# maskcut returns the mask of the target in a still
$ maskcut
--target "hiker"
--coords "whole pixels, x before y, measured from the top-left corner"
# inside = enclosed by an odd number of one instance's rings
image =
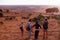
[[[31,20],[30,18],[27,24],[26,30],[27,30],[30,38],[31,35]]]
[[[46,18],[43,23],[43,27],[44,35],[45,36],[49,35],[47,33],[48,26],[48,22],[47,18]],[[43,38],[44,38],[44,37],[43,36]]]
[[[21,22],[20,27],[21,33],[23,37],[23,22]]]
[[[37,19],[35,23],[32,27],[32,28],[35,27],[35,31],[34,40],[37,40],[38,38],[39,30],[41,27],[38,22],[39,22]]]

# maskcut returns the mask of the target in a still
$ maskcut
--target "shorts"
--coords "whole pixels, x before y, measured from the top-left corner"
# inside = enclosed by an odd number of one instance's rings
[[[46,30],[49,28],[45,26],[45,27],[42,28]]]

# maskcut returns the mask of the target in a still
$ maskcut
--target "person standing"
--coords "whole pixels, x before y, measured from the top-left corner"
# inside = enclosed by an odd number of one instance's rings
[[[39,22],[37,19],[35,23],[32,27],[32,28],[35,27],[35,31],[34,40],[37,40],[38,39],[39,29],[40,27],[41,29],[41,27],[38,22]]]
[[[46,18],[43,23],[43,30],[44,32],[43,37],[44,35],[43,39],[44,39],[46,35],[47,38],[48,33],[47,32],[48,26],[48,22],[47,18]]]
[[[20,27],[21,33],[23,37],[23,22],[21,22]]]
[[[29,19],[28,23],[27,21],[27,25],[26,29],[28,32],[29,38],[31,35],[31,19]]]

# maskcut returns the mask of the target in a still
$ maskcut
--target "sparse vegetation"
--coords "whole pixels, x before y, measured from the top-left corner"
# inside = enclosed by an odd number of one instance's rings
[[[9,11],[7,8],[6,12],[8,13]]]
[[[58,23],[60,23],[60,15],[54,15],[51,13],[53,16],[49,16],[49,14],[46,15],[46,14],[44,14],[46,12],[44,11],[45,10],[45,7],[44,8],[41,8],[41,6],[39,7],[38,6],[34,7],[34,6],[30,7],[28,6],[27,8],[26,6],[21,6],[21,8],[20,7],[11,7],[11,9],[10,8],[9,6],[7,7],[8,8],[8,10],[5,7],[7,6],[5,6],[4,8],[2,8],[2,10],[0,10],[0,12],[1,14],[0,15],[2,15],[0,19],[0,40],[6,40],[7,39],[7,40],[11,40],[11,39],[14,40],[15,39],[15,40],[23,40],[21,35],[21,31],[20,28],[19,28],[20,26],[19,25],[20,23],[23,22],[23,26],[25,27],[23,29],[24,29],[24,34],[23,34],[24,40],[33,40],[35,38],[33,37],[34,35],[35,28],[32,29],[33,34],[30,39],[28,39],[26,37],[28,37],[29,35],[27,35],[27,31],[26,31],[26,25],[29,19],[32,19],[32,27],[34,25],[35,22],[34,21],[38,19],[39,20],[39,23],[41,25],[42,29],[40,29],[41,32],[39,33],[39,36],[38,36],[39,37],[38,40],[42,40],[44,36],[42,33],[43,33],[43,26],[42,23],[43,23],[45,17],[47,17],[49,20],[48,21],[49,22],[49,25],[48,25],[48,35],[47,36],[45,35],[45,40],[60,40],[60,27],[59,27],[60,25]],[[40,11],[42,11],[42,13]],[[49,19],[51,17],[51,19]],[[47,39],[46,37],[48,37]],[[48,8],[46,7],[46,8]],[[5,10],[4,9],[5,8]],[[10,11],[10,10],[12,10]],[[50,11],[52,11],[50,10]],[[39,13],[41,13],[39,14]],[[43,15],[45,15],[43,16]],[[2,16],[4,16],[2,17]],[[40,9],[41,8],[41,9]],[[54,12],[55,13],[55,12]],[[15,37],[14,37],[15,36]]]
[[[37,15],[39,16],[33,18],[32,20],[33,22],[38,19],[40,22],[41,24],[42,22],[45,17],[44,16],[40,14],[41,15]]]
[[[48,19],[50,19],[50,16],[44,16]]]
[[[3,17],[3,15],[4,14],[0,13],[0,17]]]
[[[4,24],[1,20],[0,23],[1,25]]]
[[[24,17],[23,15],[22,19],[29,19],[29,17]]]
[[[33,22],[39,18],[35,17],[32,19]]]
[[[1,12],[3,12],[1,8],[0,11]]]
[[[3,17],[2,10],[1,8],[0,11],[0,17]]]
[[[10,17],[8,16],[4,19],[7,20],[11,20],[15,19],[14,15],[13,17]]]
[[[16,12],[15,12],[15,14],[20,14]]]
[[[29,16],[33,15],[31,14],[31,13],[27,15]]]
[[[28,14],[28,16],[22,16],[22,19],[29,19],[29,17],[33,14]]]

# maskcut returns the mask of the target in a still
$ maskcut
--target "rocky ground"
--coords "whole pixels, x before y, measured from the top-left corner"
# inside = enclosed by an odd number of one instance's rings
[[[34,31],[32,34],[30,38],[28,38],[28,34],[25,28],[26,28],[24,25],[24,35],[23,33],[24,36],[22,38],[21,33],[21,32],[19,28],[19,24],[21,19],[20,20],[18,16],[17,19],[19,20],[6,21],[2,21],[5,23],[1,25],[0,23],[0,40],[33,40],[34,38]],[[49,23],[48,32],[47,38],[44,39],[49,40],[59,40],[59,35],[60,29],[59,25],[60,26],[60,24],[58,24],[56,20],[54,19],[49,19]],[[40,29],[38,40],[43,40],[43,35],[44,37],[43,33],[43,29]],[[27,24],[25,23],[24,23],[25,26]],[[26,20],[22,20],[25,21],[26,22]]]

